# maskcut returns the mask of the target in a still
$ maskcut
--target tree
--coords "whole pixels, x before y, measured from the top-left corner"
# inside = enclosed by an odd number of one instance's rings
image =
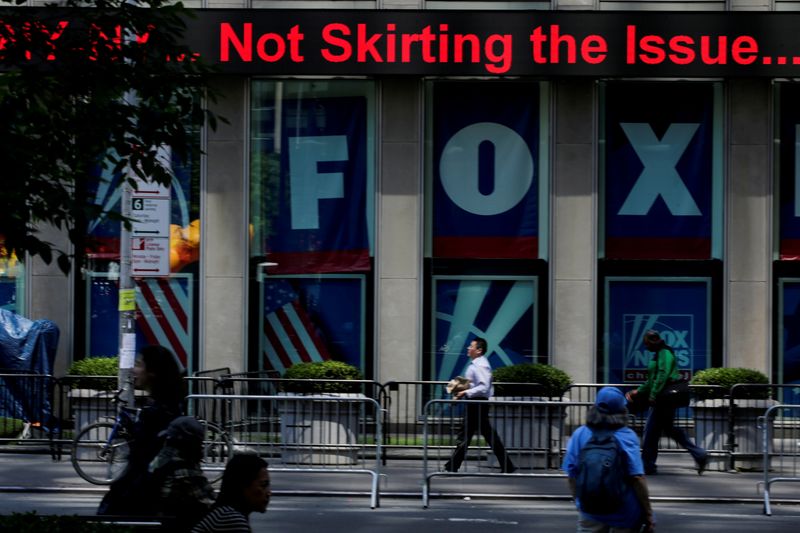
[[[172,180],[169,163],[158,156],[161,148],[168,146],[178,157],[185,158],[192,145],[191,130],[205,123],[214,129],[217,118],[203,105],[216,97],[206,89],[212,69],[183,44],[186,18],[192,15],[181,3],[169,4],[163,0],[141,0],[135,4],[125,0],[67,0],[63,5],[38,8],[7,7],[0,12],[0,204],[0,249],[5,238],[5,254],[36,255],[49,264],[55,256],[62,272],[70,271],[72,256],[40,238],[38,228],[47,223],[66,232],[72,244],[82,242],[86,221],[101,217],[122,221],[121,213],[95,204],[85,192],[96,185],[102,167],[109,174],[122,175],[134,186],[132,174],[166,184]],[[25,0],[1,0],[8,4]]]

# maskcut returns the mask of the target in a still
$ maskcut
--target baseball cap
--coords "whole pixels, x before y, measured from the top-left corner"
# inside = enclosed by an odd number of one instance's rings
[[[166,430],[162,431],[159,435],[171,441],[186,442],[202,442],[204,437],[204,430],[203,425],[192,416],[182,416],[174,419],[169,425]]]
[[[596,398],[595,405],[600,412],[607,414],[615,414],[622,413],[626,408],[627,403],[624,395],[617,387],[603,387],[598,393]]]

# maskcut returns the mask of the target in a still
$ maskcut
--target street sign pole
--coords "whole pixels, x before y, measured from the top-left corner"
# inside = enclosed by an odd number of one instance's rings
[[[133,407],[134,397],[133,370],[136,350],[135,333],[135,318],[136,308],[135,287],[132,275],[131,231],[126,227],[126,221],[131,219],[132,188],[128,180],[124,179],[121,202],[121,213],[124,219],[121,223],[120,242],[119,312],[119,355],[118,388],[122,390],[121,399],[126,405]]]

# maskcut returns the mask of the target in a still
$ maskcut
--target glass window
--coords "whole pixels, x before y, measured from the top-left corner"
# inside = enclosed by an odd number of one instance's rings
[[[135,276],[136,294],[136,346],[159,344],[170,348],[181,360],[190,373],[198,368],[197,337],[200,241],[200,131],[194,135],[195,145],[187,161],[181,161],[175,154],[171,155],[174,178],[168,193],[169,199],[165,204],[165,215],[169,217],[169,239],[163,238],[163,248],[168,249],[169,275],[160,277]],[[119,251],[120,222],[107,219],[97,219],[88,223],[81,282],[82,288],[76,298],[78,308],[83,310],[77,314],[82,323],[83,336],[77,337],[83,348],[75,351],[89,357],[117,355],[119,327],[118,321]],[[98,168],[99,177],[98,186],[87,193],[93,196],[96,204],[118,210],[122,191],[118,186],[119,176],[110,175]],[[131,246],[136,247],[140,239],[134,238]]]
[[[251,116],[250,249],[251,264],[250,321],[251,369],[281,372],[298,362],[332,359],[348,362],[370,375],[373,361],[366,356],[371,337],[371,300],[374,248],[375,143],[374,132],[375,87],[371,81],[323,80],[293,81],[255,80],[252,85]]]
[[[4,238],[0,234],[0,308],[22,315],[25,315],[25,300],[24,295],[25,273],[23,264],[14,253],[6,249],[4,245]]]
[[[489,360],[494,368],[524,362],[545,362],[546,325],[546,284],[539,281],[547,278],[548,222],[548,187],[549,87],[547,83],[505,82],[438,81],[427,84],[427,123],[425,264],[427,315],[425,329],[424,378],[445,381],[464,372],[466,347],[476,336],[487,339]]]

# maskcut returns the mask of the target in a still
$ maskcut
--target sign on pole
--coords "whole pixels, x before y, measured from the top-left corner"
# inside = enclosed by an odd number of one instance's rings
[[[151,276],[169,276],[170,232],[170,198],[171,190],[170,186],[142,180],[137,180],[137,189],[133,192],[131,200],[131,216],[133,220],[131,235],[132,275],[136,277]]]

